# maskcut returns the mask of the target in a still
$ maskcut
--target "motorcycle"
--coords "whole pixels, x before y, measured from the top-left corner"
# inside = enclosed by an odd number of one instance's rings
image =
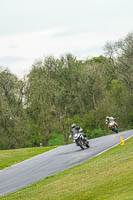
[[[118,133],[118,128],[117,124],[113,121],[110,121],[108,125],[108,128],[113,131],[113,132]]]
[[[84,135],[79,132],[79,133],[74,134],[73,137],[73,141],[78,145],[76,146],[81,146],[79,147],[83,150],[90,147],[89,142],[84,136]]]

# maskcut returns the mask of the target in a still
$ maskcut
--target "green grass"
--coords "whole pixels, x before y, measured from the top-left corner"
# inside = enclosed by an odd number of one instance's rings
[[[5,168],[22,161],[37,155],[48,151],[58,146],[51,146],[47,147],[41,147],[25,148],[9,150],[0,150],[0,170]]]
[[[65,171],[53,176],[47,178],[37,183],[9,195],[0,198],[0,200],[61,200],[133,200],[133,138],[129,139],[131,140],[126,141],[124,146],[118,146],[111,149],[96,157],[89,160],[84,163]]]

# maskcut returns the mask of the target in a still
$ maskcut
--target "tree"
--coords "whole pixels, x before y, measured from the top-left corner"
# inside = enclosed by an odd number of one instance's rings
[[[0,114],[1,112],[0,119],[0,137],[1,135],[2,139],[0,142],[0,148],[14,148],[19,147],[24,145],[25,131],[26,133],[23,122],[24,122],[24,117],[23,102],[23,94],[22,89],[23,91],[23,85],[22,81],[19,81],[16,76],[12,74],[7,70],[1,70],[0,75]]]

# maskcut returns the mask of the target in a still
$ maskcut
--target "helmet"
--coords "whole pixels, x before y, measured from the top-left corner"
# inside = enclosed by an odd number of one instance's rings
[[[107,115],[106,120],[109,120],[109,116],[108,117]]]
[[[76,127],[76,124],[72,124],[71,128],[72,126],[72,128]]]

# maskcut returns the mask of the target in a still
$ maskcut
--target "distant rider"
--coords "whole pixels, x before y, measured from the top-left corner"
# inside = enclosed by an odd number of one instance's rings
[[[118,126],[116,122],[115,123],[115,118],[107,116],[105,122],[105,124],[109,125],[110,122],[114,122],[118,129]]]

